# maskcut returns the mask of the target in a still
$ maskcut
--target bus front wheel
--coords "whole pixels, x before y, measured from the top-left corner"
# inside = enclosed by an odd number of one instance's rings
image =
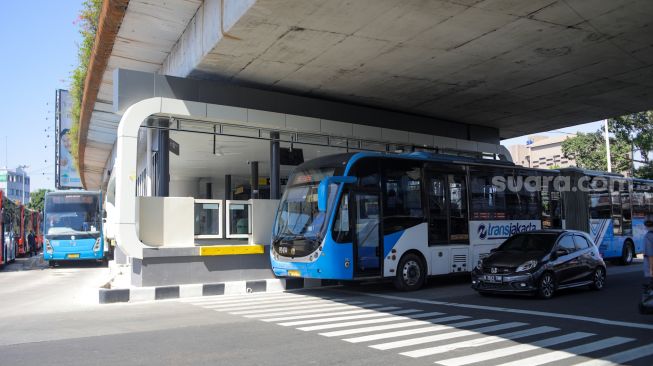
[[[399,290],[404,291],[412,291],[417,290],[423,286],[426,276],[426,268],[421,258],[417,255],[413,253],[408,253],[402,257],[397,268],[397,273],[394,282],[395,287]]]
[[[632,263],[635,254],[634,253],[634,248],[633,244],[629,241],[625,241],[622,251],[622,255],[620,259],[620,263],[623,265],[628,265]]]

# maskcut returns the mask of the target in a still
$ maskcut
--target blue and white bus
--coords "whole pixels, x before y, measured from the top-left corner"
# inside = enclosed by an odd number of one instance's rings
[[[624,264],[631,263],[634,256],[642,251],[645,215],[653,213],[653,181],[627,179],[620,175],[572,168],[559,170],[528,169],[507,162],[423,153],[399,154],[365,153],[361,152],[327,156],[304,163],[295,169],[280,203],[274,227],[270,254],[273,271],[277,276],[345,280],[392,278],[398,288],[408,290],[419,288],[428,276],[470,271],[495,247],[515,233],[548,228],[582,229],[590,234],[603,257],[618,259]]]
[[[360,152],[321,157],[298,166],[290,178],[277,213],[270,253],[273,272],[278,276],[346,280],[391,278],[399,289],[412,290],[419,288],[428,276],[470,271],[494,248],[514,233],[545,228],[561,228],[563,224],[561,194],[553,191],[550,179],[537,191],[524,188],[514,191],[498,189],[493,180],[496,176],[509,177],[557,176],[559,171],[528,169],[506,162],[418,152],[407,154],[390,154]]]
[[[100,192],[84,191],[58,191],[46,193],[44,212],[44,258],[52,266],[61,261],[69,261],[88,260],[103,261],[107,259],[102,232],[102,198]]]
[[[646,215],[653,213],[653,181],[648,180],[624,178],[623,175],[576,169],[562,169],[561,174],[570,175],[575,171],[582,173],[587,183],[587,193],[575,193],[580,199],[575,199],[576,202],[588,201],[589,221],[589,228],[588,232],[598,247],[603,259],[616,260],[625,265],[632,263],[634,257],[643,252],[644,236],[647,230],[644,225]],[[581,207],[574,207],[579,211],[583,211]],[[569,205],[579,205],[570,201]],[[583,194],[587,194],[587,199],[584,198]]]

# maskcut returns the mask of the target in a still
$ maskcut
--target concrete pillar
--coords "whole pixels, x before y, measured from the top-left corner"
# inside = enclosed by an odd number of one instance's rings
[[[157,180],[158,184],[157,191],[157,195],[161,197],[169,197],[169,183],[170,179],[169,170],[169,130],[166,129],[170,126],[168,120],[159,120],[159,126],[165,128],[165,129],[158,129],[158,163],[159,167]]]
[[[271,139],[270,144],[270,199],[280,199],[280,151],[279,132],[272,132],[270,135]]]
[[[251,161],[250,163],[251,179],[251,198],[256,200],[259,196],[259,184],[258,161]]]

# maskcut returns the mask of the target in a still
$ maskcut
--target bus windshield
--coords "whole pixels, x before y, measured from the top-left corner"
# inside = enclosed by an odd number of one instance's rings
[[[57,195],[47,195],[45,201],[45,232],[47,235],[85,233],[96,233],[100,231],[99,199],[97,195],[81,194],[69,194],[63,195],[59,194]]]
[[[297,173],[291,178],[291,182],[296,184],[288,187],[281,201],[276,220],[275,233],[275,237],[296,237],[317,238],[322,232],[326,225],[326,220],[327,214],[332,206],[335,196],[336,184],[330,186],[328,199],[327,212],[321,212],[318,209],[318,187],[321,179],[327,176],[333,175],[334,168],[328,168],[324,169],[314,169]]]

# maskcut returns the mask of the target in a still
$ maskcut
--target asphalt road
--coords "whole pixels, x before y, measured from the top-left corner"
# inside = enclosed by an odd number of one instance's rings
[[[94,266],[44,268],[37,261],[33,266],[25,261],[24,269],[0,271],[0,365],[307,365],[434,365],[568,365],[600,360],[631,365],[653,365],[653,316],[638,315],[636,307],[642,282],[639,266],[609,268],[607,287],[600,293],[585,289],[566,290],[549,301],[527,297],[480,297],[471,290],[465,276],[443,278],[433,281],[423,290],[411,293],[398,293],[388,284],[369,284],[285,293],[200,298],[131,304],[93,305],[90,292],[107,269]]]

